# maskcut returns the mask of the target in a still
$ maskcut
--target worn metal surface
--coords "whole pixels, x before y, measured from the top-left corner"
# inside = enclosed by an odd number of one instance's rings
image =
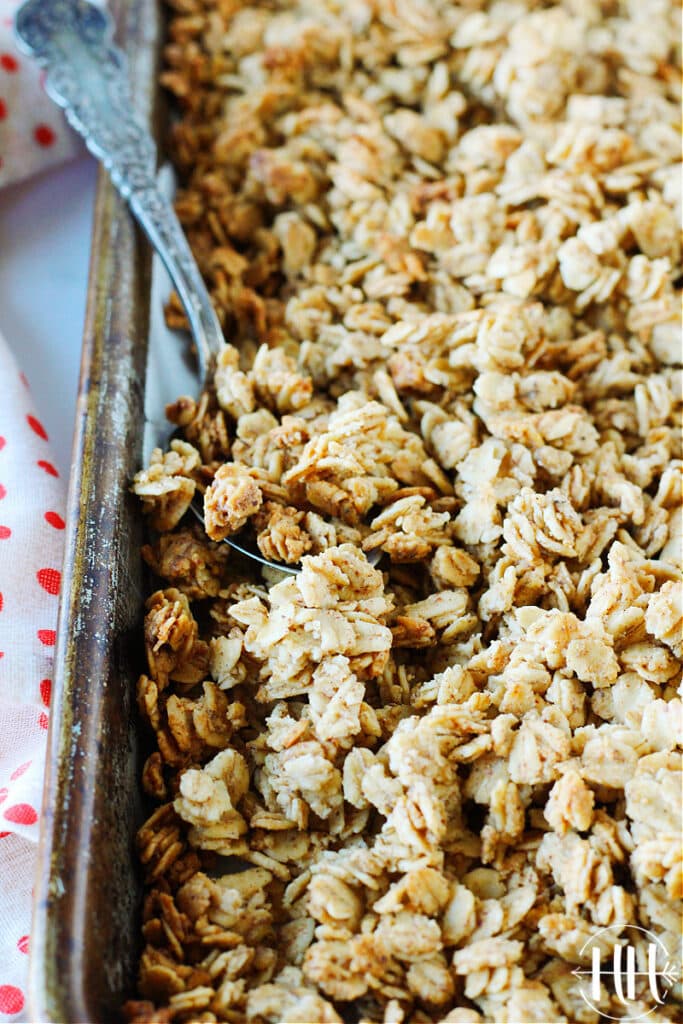
[[[38,874],[35,888],[29,990],[29,1019],[56,1024],[105,1024],[119,1019],[120,1002],[131,992],[137,952],[136,939],[141,890],[134,849],[134,834],[142,813],[138,794],[139,758],[133,690],[141,662],[142,572],[139,551],[142,530],[139,511],[127,488],[141,457],[150,285],[150,252],[103,171],[98,188],[68,514],[63,585],[54,668],[54,700],[49,735]],[[118,25],[118,39],[129,54],[134,96],[143,119],[155,119],[157,62],[160,46],[160,17],[155,0],[120,0],[111,3]]]

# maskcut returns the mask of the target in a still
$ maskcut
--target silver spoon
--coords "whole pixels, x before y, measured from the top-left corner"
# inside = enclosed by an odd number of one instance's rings
[[[159,190],[156,180],[156,146],[150,134],[134,118],[125,54],[112,44],[114,25],[107,12],[85,0],[27,0],[15,14],[15,32],[21,49],[46,69],[45,89],[50,97],[63,109],[70,124],[81,135],[92,154],[101,162],[162,260],[182,301],[196,347],[202,388],[210,387],[216,357],[224,344],[223,333],[203,279],[170,200]],[[254,561],[280,572],[295,574],[299,568],[271,561],[236,540],[226,538],[228,545]],[[203,507],[196,499],[191,510],[204,526]]]

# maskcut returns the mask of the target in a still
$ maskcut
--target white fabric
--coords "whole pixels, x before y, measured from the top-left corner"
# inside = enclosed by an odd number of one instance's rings
[[[64,508],[63,485],[51,461],[48,439],[32,405],[30,394],[4,339],[0,335],[0,1022],[28,1020],[25,989],[31,898],[40,815],[53,652],[64,535]]]
[[[47,96],[42,88],[43,74],[37,65],[17,50],[13,34],[13,16],[18,4],[17,0],[0,0],[0,185],[5,185],[22,179],[48,167],[73,157],[82,147],[76,136],[67,125],[61,112]]]

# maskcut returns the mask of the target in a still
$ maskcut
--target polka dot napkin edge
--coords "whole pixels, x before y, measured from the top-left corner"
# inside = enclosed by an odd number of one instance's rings
[[[26,989],[32,890],[40,815],[55,636],[65,526],[63,482],[52,462],[47,433],[34,408],[25,378],[20,373],[4,340],[0,335],[0,1022],[21,1022],[29,1020]]]
[[[82,148],[80,141],[67,124],[63,114],[44,92],[43,85],[44,74],[36,64],[17,50],[13,30],[13,15],[17,5],[16,0],[0,0],[0,186],[17,182],[33,174],[74,157]]]

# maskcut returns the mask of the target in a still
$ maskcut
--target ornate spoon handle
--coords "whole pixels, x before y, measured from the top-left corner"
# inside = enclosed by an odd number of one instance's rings
[[[53,100],[64,109],[69,122],[84,139],[90,151],[106,167],[115,186],[124,198],[166,266],[184,306],[196,345],[202,378],[206,382],[215,356],[223,344],[222,331],[198,267],[171,203],[159,190],[155,182],[156,148],[151,136],[135,119],[125,56],[112,42],[113,25],[108,13],[86,0],[28,0],[18,9],[15,19],[15,30],[22,49],[37,60],[46,70],[46,90]]]

